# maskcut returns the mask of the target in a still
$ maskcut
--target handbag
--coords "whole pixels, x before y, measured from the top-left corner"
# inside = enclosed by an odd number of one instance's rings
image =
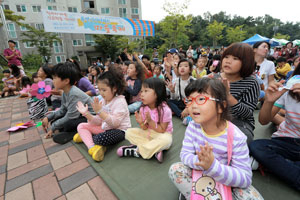
[[[204,175],[202,171],[193,169],[192,172],[192,183],[191,200],[232,200],[232,191],[230,186],[227,186],[215,181],[212,177]],[[226,164],[230,165],[231,158],[232,156],[233,134],[233,124],[230,122],[228,122],[227,143],[227,147],[228,163]]]

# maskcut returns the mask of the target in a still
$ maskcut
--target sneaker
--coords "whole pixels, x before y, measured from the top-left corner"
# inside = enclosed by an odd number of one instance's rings
[[[82,143],[83,142],[79,134],[80,133],[76,133],[73,138],[73,141],[77,143]]]
[[[96,146],[92,147],[96,149],[94,150],[92,156],[93,160],[97,161],[98,162],[103,160],[104,158],[104,154],[106,150],[106,147],[98,145],[94,145]]]
[[[135,145],[132,145],[128,146],[123,146],[119,147],[117,151],[117,155],[121,157],[140,157],[137,151],[137,146]]]
[[[156,152],[155,156],[158,161],[158,162],[162,163],[163,161],[163,151],[161,151],[157,153]]]
[[[186,200],[186,199],[182,193],[179,193],[179,198],[177,199],[182,200]]]
[[[259,168],[259,164],[251,155],[250,159],[252,170],[257,170]]]

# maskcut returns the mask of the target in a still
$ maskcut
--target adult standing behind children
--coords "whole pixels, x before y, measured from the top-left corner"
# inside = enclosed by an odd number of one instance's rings
[[[78,101],[81,101],[84,105],[88,104],[88,110],[94,114],[91,104],[93,100],[85,93],[74,85],[78,78],[78,72],[74,64],[75,63],[67,62],[65,63],[60,63],[54,66],[53,71],[53,83],[56,89],[63,90],[61,105],[60,109],[56,111],[51,113],[46,117],[42,120],[42,124],[46,132],[47,132],[46,137],[47,138],[51,137],[54,132],[58,129],[59,133],[53,136],[53,141],[57,143],[62,144],[66,143],[72,139],[77,130],[78,123],[79,124],[87,121],[85,117],[82,116],[76,107]],[[49,131],[47,131],[49,124],[51,121],[51,127]]]
[[[16,44],[16,42],[12,40],[9,40],[8,42],[9,48],[5,49],[4,51],[4,55],[5,57],[8,61],[8,65],[10,65],[14,64],[20,68],[20,69],[24,70],[24,69],[21,62],[22,58],[22,56],[21,52],[17,49],[15,48]]]
[[[270,49],[270,44],[266,42],[262,41],[263,42],[258,42],[253,45],[253,49],[255,57],[255,61],[258,66],[260,66],[260,68],[257,74],[262,79],[264,84],[264,88],[268,88],[268,85],[272,82],[274,81],[275,76],[276,72],[275,70],[275,66],[273,62],[266,59],[266,57]]]

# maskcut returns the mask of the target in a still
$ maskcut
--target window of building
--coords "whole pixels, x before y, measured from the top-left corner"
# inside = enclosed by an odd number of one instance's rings
[[[44,47],[48,47],[50,46],[43,41],[38,42],[40,43],[40,46]]]
[[[139,14],[139,13],[138,10],[139,12],[138,8],[132,8],[132,14]]]
[[[82,46],[82,40],[80,39],[75,39],[77,40],[73,40],[73,46]]]
[[[56,60],[56,63],[59,63],[67,61],[66,60],[64,55],[59,55],[61,56],[55,56]]]
[[[85,40],[86,46],[94,46],[95,45],[95,41],[93,35],[87,34],[85,34]]]
[[[75,7],[68,7],[68,12],[78,13],[77,12],[77,8]]]
[[[33,5],[32,7],[32,11],[35,12],[41,12],[41,6],[37,5]]]
[[[26,12],[27,10],[25,5],[16,5],[17,12]]]
[[[63,53],[63,47],[62,42],[56,41],[53,42],[54,52],[57,53]]]
[[[110,13],[110,9],[108,8],[101,8],[101,14],[109,14]]]
[[[127,17],[126,10],[126,8],[119,8],[119,16],[122,17]]]
[[[30,42],[28,41],[23,43],[25,48],[33,48],[35,46]]]
[[[125,5],[126,4],[126,0],[118,0],[118,4],[121,5]]]
[[[35,28],[39,30],[44,30],[44,24],[35,24]]]
[[[57,8],[56,6],[55,6],[48,6],[48,10],[55,10],[56,12]]]
[[[12,23],[8,23],[7,25],[8,33],[10,38],[17,38],[17,33],[16,32],[15,25]]]
[[[62,33],[52,33],[58,37],[62,37]]]
[[[2,8],[6,10],[10,10],[10,9],[9,5],[3,5],[2,3],[1,7],[2,5]]]
[[[51,3],[55,3],[57,1],[55,0],[47,0],[47,2]]]
[[[94,1],[85,1],[84,4],[84,8],[95,8]]]
[[[24,26],[20,26],[20,30],[23,31],[28,31],[28,28]]]
[[[20,50],[20,48],[19,41],[15,41],[16,45],[15,43],[15,48],[19,50]]]

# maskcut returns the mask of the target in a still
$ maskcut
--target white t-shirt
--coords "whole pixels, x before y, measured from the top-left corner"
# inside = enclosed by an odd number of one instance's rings
[[[266,90],[268,87],[268,80],[269,82],[268,78],[270,74],[271,75],[276,74],[275,67],[274,63],[273,62],[266,59],[264,59],[264,60],[260,65],[259,74],[258,72],[259,77],[263,80],[263,83]]]
[[[285,137],[296,138],[300,138],[300,102],[299,102],[291,97],[288,93],[288,91],[287,91],[275,102],[274,106],[284,109],[285,109],[286,112],[285,119],[280,125],[277,131],[278,132],[273,133],[272,137]]]

